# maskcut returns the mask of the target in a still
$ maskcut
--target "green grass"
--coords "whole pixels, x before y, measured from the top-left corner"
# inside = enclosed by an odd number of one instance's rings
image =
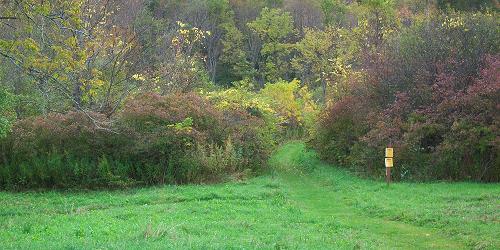
[[[119,191],[18,193],[0,192],[0,249],[79,249],[83,248],[142,249],[174,248],[215,249],[351,249],[355,248],[368,249],[407,248],[418,249],[441,248],[446,249],[477,248],[500,249],[500,184],[446,183],[421,184],[409,183],[396,183],[388,187],[385,183],[355,177],[345,171],[323,164],[300,143],[291,143],[282,147],[270,160],[275,173],[245,181],[207,186],[167,186]]]

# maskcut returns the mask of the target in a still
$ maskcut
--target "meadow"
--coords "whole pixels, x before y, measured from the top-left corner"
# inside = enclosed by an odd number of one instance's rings
[[[317,159],[316,154],[299,141],[283,145],[275,152],[270,160],[271,169],[268,174],[250,179],[211,185],[160,186],[111,191],[82,191],[0,192],[0,249],[180,249],[421,249],[500,249],[500,184],[456,183],[437,182],[433,183],[394,183],[388,186],[382,181],[359,178],[346,171],[324,163]]]

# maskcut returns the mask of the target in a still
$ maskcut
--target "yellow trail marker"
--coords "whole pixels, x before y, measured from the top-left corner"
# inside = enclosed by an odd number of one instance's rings
[[[393,152],[394,152],[393,148],[386,148],[385,151],[385,157],[388,158],[393,158]]]
[[[389,168],[393,167],[393,158],[385,158],[385,165],[388,169]]]

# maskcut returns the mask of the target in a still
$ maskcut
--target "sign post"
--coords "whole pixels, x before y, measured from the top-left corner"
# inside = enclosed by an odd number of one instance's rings
[[[393,153],[394,151],[392,147],[389,147],[385,149],[385,157],[386,175],[386,181],[388,185],[391,183],[391,168],[392,168],[394,164],[393,159]]]

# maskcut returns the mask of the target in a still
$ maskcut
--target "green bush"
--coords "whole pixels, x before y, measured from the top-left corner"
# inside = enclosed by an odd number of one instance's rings
[[[273,143],[267,134],[263,120],[240,110],[218,110],[207,100],[193,93],[164,96],[153,94],[145,94],[129,99],[120,114],[112,119],[113,125],[107,129],[100,129],[95,126],[94,121],[111,124],[111,120],[98,114],[89,114],[93,120],[81,112],[72,112],[25,119],[16,123],[11,134],[0,142],[0,188],[15,189],[42,188],[79,188],[120,187],[140,184],[145,185],[220,181],[230,176],[238,176],[242,173],[261,171],[264,167]]]

